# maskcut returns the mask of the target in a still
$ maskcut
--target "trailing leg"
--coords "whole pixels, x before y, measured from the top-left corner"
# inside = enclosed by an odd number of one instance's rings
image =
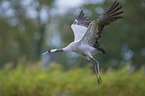
[[[99,66],[99,62],[94,58],[92,58],[97,64],[98,71],[99,75],[99,79],[101,80],[102,83],[102,80],[100,74]]]
[[[99,86],[100,85],[102,81],[99,80],[102,80],[98,78],[97,69],[96,70],[96,65],[92,60],[91,62],[90,58],[87,59],[94,65],[96,74],[97,79],[98,83],[98,88]]]

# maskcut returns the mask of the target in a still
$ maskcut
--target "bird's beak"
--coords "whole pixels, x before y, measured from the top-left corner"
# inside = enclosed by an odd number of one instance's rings
[[[49,54],[48,53],[48,51],[46,51],[46,52],[41,55]]]

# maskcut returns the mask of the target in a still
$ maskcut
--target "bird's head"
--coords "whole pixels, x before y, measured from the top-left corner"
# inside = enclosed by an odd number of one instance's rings
[[[49,50],[43,53],[42,55],[49,54],[57,51],[57,49],[49,49]]]

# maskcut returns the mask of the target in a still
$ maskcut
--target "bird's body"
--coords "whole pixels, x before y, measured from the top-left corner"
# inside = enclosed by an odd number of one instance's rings
[[[77,18],[71,26],[72,30],[73,30],[74,34],[75,37],[73,42],[72,42],[67,46],[63,48],[59,49],[51,49],[44,53],[43,52],[43,56],[45,54],[57,52],[76,52],[76,53],[81,55],[87,59],[92,63],[94,64],[97,78],[98,82],[98,85],[101,84],[102,80],[100,74],[99,67],[99,63],[94,57],[93,59],[93,55],[98,54],[103,54],[105,53],[104,49],[100,48],[99,43],[99,41],[102,36],[103,29],[105,26],[110,24],[118,19],[122,18],[123,17],[119,15],[123,13],[123,11],[120,11],[122,7],[121,7],[117,1],[114,2],[114,3],[107,12],[99,17],[99,18],[92,21],[87,18],[86,17],[83,11],[84,10],[82,10]],[[96,64],[98,68],[99,78],[98,77],[96,66]],[[95,63],[91,60],[92,58],[95,62]]]
[[[97,49],[93,47],[88,45],[89,44],[80,44],[80,42],[79,41],[75,41],[75,42],[70,43],[67,47],[63,48],[63,51],[74,52],[79,54],[83,56],[87,56],[87,53],[92,53],[90,54],[96,55],[94,54],[98,52],[98,50]],[[77,46],[77,47],[76,48],[76,46]]]

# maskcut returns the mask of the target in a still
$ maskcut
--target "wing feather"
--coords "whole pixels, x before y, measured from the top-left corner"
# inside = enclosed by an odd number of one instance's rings
[[[82,26],[88,27],[91,22],[91,19],[90,21],[88,17],[87,19],[83,11],[84,10],[81,10],[79,16],[78,15],[77,20],[79,25],[84,25]]]
[[[121,7],[117,1],[116,0],[106,13],[102,15],[97,19],[91,22],[89,26],[87,31],[84,36],[81,40],[81,42],[85,43],[85,42],[89,44],[91,46],[97,48],[99,47],[99,40],[101,39],[103,30],[105,26],[105,25],[109,25],[110,24],[118,19],[122,18],[123,17],[119,15],[123,13],[123,11],[120,11],[122,7]]]
[[[80,41],[86,32],[87,30],[87,28],[83,26],[75,24],[72,24],[71,27],[73,31],[74,35],[74,41]]]
[[[82,38],[86,32],[90,23],[92,23],[90,22],[92,21],[87,18],[86,17],[83,11],[84,10],[81,10],[79,16],[78,14],[77,20],[76,18],[74,22],[71,26],[71,27],[74,33],[75,38],[74,41],[78,41],[82,39]]]

